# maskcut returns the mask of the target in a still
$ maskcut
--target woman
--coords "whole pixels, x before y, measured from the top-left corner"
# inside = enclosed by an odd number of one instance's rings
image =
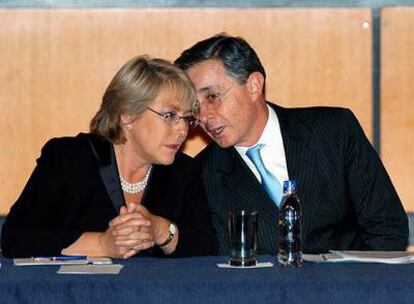
[[[101,107],[90,123],[90,134],[80,134],[75,137],[52,139],[44,146],[36,167],[21,195],[8,214],[2,230],[2,243],[3,255],[7,257],[23,257],[43,255],[74,255],[105,256],[117,258],[127,258],[137,254],[157,256],[168,256],[205,255],[214,253],[216,245],[198,169],[192,159],[178,150],[186,138],[189,126],[194,122],[192,111],[195,101],[195,92],[189,80],[183,72],[166,61],[142,56],[128,61],[115,76],[106,90]]]

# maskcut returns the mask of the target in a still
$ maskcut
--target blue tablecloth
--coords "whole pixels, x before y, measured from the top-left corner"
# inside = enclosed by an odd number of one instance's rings
[[[182,303],[315,303],[414,303],[414,264],[404,265],[362,264],[351,263],[343,264],[322,264],[304,263],[303,267],[298,269],[282,268],[276,264],[271,268],[249,269],[224,269],[216,267],[216,263],[225,262],[226,257],[207,257],[176,259],[138,258],[113,262],[124,264],[124,268],[119,275],[79,275],[57,274],[58,266],[14,266],[11,260],[0,258],[0,303]],[[261,256],[260,261],[276,261],[274,256]]]

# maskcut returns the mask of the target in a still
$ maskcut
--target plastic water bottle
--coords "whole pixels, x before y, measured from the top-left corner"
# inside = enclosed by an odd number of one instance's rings
[[[278,262],[283,266],[296,267],[300,267],[302,263],[301,227],[301,211],[299,199],[296,192],[297,184],[295,180],[289,180],[284,182],[283,189],[284,194],[280,205],[278,227],[279,241]]]

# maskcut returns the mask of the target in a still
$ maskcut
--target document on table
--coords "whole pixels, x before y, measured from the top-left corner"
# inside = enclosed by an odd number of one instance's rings
[[[317,262],[355,262],[374,263],[397,264],[403,264],[414,263],[414,252],[398,251],[333,251],[333,250],[326,254],[319,254],[315,255],[309,254],[304,254],[302,258],[306,261]]]
[[[65,265],[60,267],[57,272],[59,274],[119,274],[119,273],[124,266],[119,264],[112,264],[110,265]]]
[[[17,258],[13,259],[14,265],[19,266],[26,266],[47,265],[85,265],[89,264],[100,265],[105,265],[112,264],[112,260],[109,258],[95,258],[83,256],[60,256],[56,257],[41,257],[21,258]]]

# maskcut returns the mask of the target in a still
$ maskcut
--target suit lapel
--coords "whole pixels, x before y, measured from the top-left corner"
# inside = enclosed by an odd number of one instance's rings
[[[102,180],[105,186],[107,192],[116,211],[119,213],[120,208],[125,205],[124,197],[121,189],[119,179],[119,175],[113,145],[109,142],[102,138],[94,137],[89,137],[89,143],[93,153],[97,160],[99,164],[99,172]]]
[[[219,150],[221,155],[218,155],[219,163],[219,171],[224,189],[226,189],[228,212],[244,210],[249,211],[257,211],[259,215],[259,252],[264,248],[271,248],[277,245],[277,234],[275,226],[277,221],[278,208],[268,196],[257,179],[234,148],[227,148],[229,149]],[[270,240],[267,244],[263,244],[263,240]]]
[[[314,152],[312,151],[310,143],[312,139],[312,131],[298,115],[293,110],[285,109],[277,106],[271,105],[276,111],[279,121],[283,139],[288,170],[289,178],[297,180],[298,184],[298,193],[302,203],[302,207],[303,211],[311,207],[306,205],[305,199],[312,190],[316,167],[315,165],[316,161]]]

